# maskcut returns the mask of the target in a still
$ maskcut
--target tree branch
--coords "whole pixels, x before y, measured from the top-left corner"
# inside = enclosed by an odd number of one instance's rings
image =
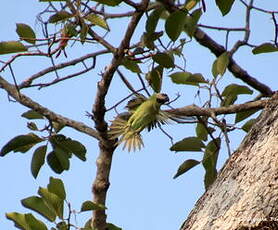
[[[106,96],[112,80],[114,74],[118,67],[121,63],[124,57],[125,53],[125,49],[129,49],[131,38],[139,21],[147,8],[149,0],[142,0],[142,2],[136,6],[137,8],[129,23],[128,27],[122,41],[120,45],[114,54],[113,58],[110,65],[106,69],[102,76],[102,80],[98,82],[98,88],[96,97],[95,102],[93,108],[93,118],[95,122],[95,126],[101,138],[99,142],[100,151],[99,156],[97,160],[97,174],[92,188],[94,196],[94,202],[96,203],[105,205],[106,201],[107,191],[110,185],[109,178],[112,161],[112,156],[115,149],[115,140],[109,140],[107,133],[107,124],[104,117],[106,112],[105,101]],[[106,230],[106,215],[105,210],[96,210],[93,212],[92,227],[95,229],[102,230]]]
[[[229,71],[237,78],[241,79],[241,80],[254,88],[266,96],[272,96],[274,92],[266,85],[260,82],[255,78],[248,74],[247,71],[240,67],[233,58],[230,58],[230,61],[228,67]],[[218,57],[219,56],[223,53],[226,52],[225,48],[216,42],[211,38],[204,32],[201,29],[197,28],[194,35],[195,39],[203,46],[207,48]]]
[[[69,127],[93,137],[99,140],[100,138],[98,133],[93,129],[81,122],[78,122],[65,117],[54,112],[32,100],[32,99],[19,92],[15,86],[9,83],[4,79],[0,76],[0,88],[2,88],[7,91],[8,94],[12,97],[18,102],[23,105],[41,114],[47,118],[52,121],[54,121]]]
[[[213,114],[217,115],[226,114],[231,114],[239,112],[247,111],[253,109],[262,109],[268,104],[270,99],[264,99],[266,100],[261,100],[249,102],[243,104],[239,104],[231,105],[226,107],[212,108],[202,108],[195,105],[191,105],[179,108],[174,109],[166,110],[165,111],[178,116],[210,116]]]
[[[94,53],[88,54],[78,58],[53,66],[51,66],[35,74],[34,74],[20,84],[19,85],[19,89],[25,88],[30,86],[34,80],[39,78],[51,72],[59,70],[69,66],[75,65],[86,60],[90,58],[94,58],[99,55],[107,53],[109,53],[109,51],[107,50],[102,50]]]

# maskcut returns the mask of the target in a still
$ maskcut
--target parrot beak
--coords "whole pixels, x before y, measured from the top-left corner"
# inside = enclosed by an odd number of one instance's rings
[[[161,94],[157,94],[157,99],[156,99],[159,104],[166,104],[164,103],[169,102],[169,98],[167,94],[159,93]]]

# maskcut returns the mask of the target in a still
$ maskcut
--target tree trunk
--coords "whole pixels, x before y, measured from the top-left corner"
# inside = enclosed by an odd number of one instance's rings
[[[259,230],[265,229],[278,230],[278,94],[275,94],[259,117],[257,121],[243,141],[239,148],[234,153],[226,163],[220,172],[216,181],[212,184],[208,190],[197,202],[194,208],[187,219],[182,226],[181,230],[239,230]]]

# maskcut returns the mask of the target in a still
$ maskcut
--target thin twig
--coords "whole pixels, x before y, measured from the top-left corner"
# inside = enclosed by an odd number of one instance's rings
[[[133,87],[125,77],[122,72],[118,69],[117,68],[117,72],[121,79],[130,91],[134,94],[136,94],[136,91]]]
[[[245,28],[231,28],[225,27],[211,26],[202,24],[198,24],[198,27],[210,29],[217,30],[232,31],[238,31],[242,32],[246,30]]]
[[[144,90],[148,96],[152,96],[151,95],[147,89],[146,85],[145,84],[143,79],[139,73],[137,73],[138,78]]]
[[[136,94],[137,94],[144,89],[142,88],[138,90],[133,93],[130,94],[122,99],[114,105],[111,107],[107,109],[106,108],[106,112],[110,111],[111,110],[116,109],[117,105],[118,106],[129,98],[135,95]]]
[[[272,13],[272,18],[274,25],[274,42],[277,47],[278,45],[277,41],[278,37],[278,33],[277,35],[278,31],[278,27],[276,18],[274,13]]]
[[[91,66],[81,71],[68,75],[64,77],[57,78],[52,81],[48,83],[43,83],[33,84],[28,87],[39,87],[39,89],[53,85],[59,83],[59,82],[67,80],[73,78],[77,76],[79,76],[93,69],[94,68],[94,64],[91,65]]]
[[[69,66],[75,65],[88,59],[93,58],[100,55],[105,54],[110,52],[107,50],[101,50],[94,53],[88,54],[72,60],[70,61],[58,64],[54,67],[55,66],[51,66],[31,76],[22,82],[19,86],[20,89],[28,87],[32,84],[33,81],[55,70],[55,69],[57,70],[62,69]]]

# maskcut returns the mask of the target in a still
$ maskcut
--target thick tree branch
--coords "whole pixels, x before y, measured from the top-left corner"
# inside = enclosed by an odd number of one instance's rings
[[[93,186],[94,202],[96,203],[105,205],[106,201],[107,192],[110,183],[109,178],[112,161],[112,156],[115,149],[115,140],[110,140],[107,135],[107,124],[104,117],[106,112],[105,101],[106,96],[112,80],[114,74],[118,67],[121,63],[123,59],[125,54],[125,50],[129,48],[131,38],[139,21],[147,8],[149,0],[142,0],[142,2],[137,5],[136,11],[132,17],[130,21],[127,29],[122,41],[120,45],[114,54],[113,58],[110,65],[106,67],[106,69],[102,76],[102,80],[98,82],[98,89],[93,109],[93,117],[95,122],[95,126],[101,138],[99,142],[100,151],[99,156],[97,160],[97,174]],[[97,210],[93,212],[92,227],[98,230],[106,230],[106,215],[105,210]]]
[[[231,114],[239,112],[248,111],[252,109],[262,109],[269,103],[269,99],[264,99],[266,100],[261,100],[249,102],[243,104],[239,104],[231,105],[226,107],[212,108],[202,108],[195,105],[191,105],[179,108],[174,109],[166,110],[165,111],[178,116],[211,116],[212,114],[216,115],[227,114]]]
[[[248,74],[244,69],[239,66],[233,58],[230,58],[230,62],[229,63],[228,68],[233,75],[237,78],[241,79],[241,80],[254,88],[266,96],[272,96],[274,92],[266,85],[260,82],[255,78]],[[211,38],[203,31],[201,29],[197,28],[194,35],[195,38],[201,45],[206,47],[213,53],[218,57],[219,56],[226,51],[224,47],[216,42]]]
[[[12,97],[18,102],[23,105],[41,114],[47,118],[52,121],[54,121],[69,127],[93,137],[97,139],[101,139],[100,138],[98,134],[95,130],[81,122],[78,122],[65,117],[54,112],[32,100],[32,99],[19,92],[15,86],[9,83],[4,79],[0,76],[0,88],[2,88]]]

